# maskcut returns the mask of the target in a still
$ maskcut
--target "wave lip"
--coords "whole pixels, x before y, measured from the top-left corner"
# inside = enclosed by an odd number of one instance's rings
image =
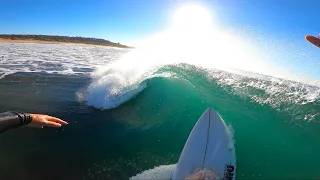
[[[91,84],[88,89],[88,92],[85,99],[88,105],[96,108],[103,109],[110,109],[115,108],[122,104],[126,102],[138,94],[147,87],[146,83],[145,82],[138,84],[132,84],[127,85],[127,84],[124,80],[119,77],[112,75],[108,75],[102,77]]]
[[[120,70],[116,67],[113,67],[112,64],[108,67],[101,67],[96,70],[92,75],[92,82],[87,89],[87,92],[84,98],[85,102],[86,100],[87,105],[92,106],[99,109],[110,109],[115,108],[131,99],[138,94],[147,87],[146,82],[142,82],[143,78],[143,75],[139,74],[134,71],[124,70]]]

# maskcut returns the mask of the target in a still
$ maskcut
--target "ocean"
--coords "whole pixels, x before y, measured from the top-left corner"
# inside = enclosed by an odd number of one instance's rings
[[[318,162],[320,161],[320,88],[316,85],[241,70],[234,71],[208,67],[182,60],[171,63],[164,61],[159,62],[134,53],[136,50],[64,44],[10,43],[0,43],[0,112],[15,111],[46,114],[58,117],[68,122],[68,125],[58,129],[46,128],[41,130],[24,127],[3,133],[0,137],[0,180],[55,180],[59,179],[74,180],[135,179],[169,179],[175,167],[188,136],[199,117],[209,107],[215,109],[232,129],[237,163],[236,180],[255,179],[320,179]]]

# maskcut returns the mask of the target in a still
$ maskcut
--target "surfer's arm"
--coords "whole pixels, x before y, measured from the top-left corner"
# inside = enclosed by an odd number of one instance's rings
[[[4,131],[22,126],[26,126],[39,128],[43,128],[44,126],[53,127],[60,127],[63,125],[69,124],[68,123],[58,118],[46,115],[40,114],[32,114],[13,112],[7,112],[3,113],[0,113],[0,133],[4,132]]]
[[[32,116],[31,118],[30,114],[25,113],[11,112],[7,112],[3,113],[0,113],[0,133],[1,133],[10,129],[16,128],[21,126],[28,125],[32,120]]]

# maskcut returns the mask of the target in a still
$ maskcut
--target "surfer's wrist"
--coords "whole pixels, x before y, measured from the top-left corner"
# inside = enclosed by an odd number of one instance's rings
[[[29,113],[24,113],[12,111],[10,112],[18,116],[19,120],[20,120],[20,124],[18,125],[23,126],[30,124],[30,123],[32,120],[32,118]]]

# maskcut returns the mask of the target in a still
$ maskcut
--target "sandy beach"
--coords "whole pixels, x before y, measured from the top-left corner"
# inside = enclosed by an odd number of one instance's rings
[[[33,39],[19,40],[15,40],[3,38],[0,38],[0,43],[35,43],[52,44],[75,44],[87,46],[95,46],[106,47],[110,47],[123,48],[121,47],[120,47],[104,45],[88,44],[84,43],[68,42],[51,41],[31,40]]]

